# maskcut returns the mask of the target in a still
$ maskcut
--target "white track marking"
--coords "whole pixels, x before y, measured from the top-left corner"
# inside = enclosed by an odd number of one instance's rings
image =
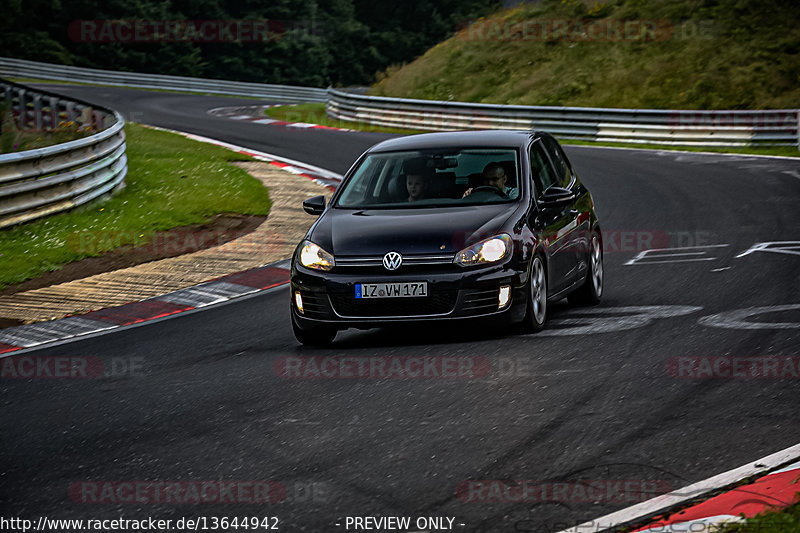
[[[560,533],[597,533],[608,530],[615,530],[632,523],[639,522],[668,510],[685,504],[698,497],[720,489],[734,485],[740,481],[755,475],[765,475],[772,470],[800,457],[800,443],[783,450],[729,471],[627,508],[559,532]]]
[[[770,313],[800,310],[800,304],[789,304],[787,305],[781,305],[758,307],[753,307],[720,313],[703,317],[698,321],[701,325],[712,327],[731,329],[760,330],[761,329],[800,329],[800,322],[754,322],[746,320],[755,315]]]
[[[607,307],[576,309],[570,311],[567,317],[549,319],[547,323],[548,328],[534,335],[538,336],[558,336],[583,335],[624,331],[643,327],[658,319],[668,318],[687,315],[702,310],[702,307],[666,305],[662,306],[645,306]],[[558,326],[571,326],[559,329]]]
[[[763,242],[757,243],[752,246],[746,251],[734,257],[736,258],[741,258],[756,252],[764,252],[777,253],[800,256],[800,241],[773,241],[771,242]]]
[[[650,249],[640,252],[633,258],[624,264],[625,266],[647,264],[687,262],[704,261],[708,261],[718,259],[715,257],[698,258],[684,259],[674,259],[660,260],[661,258],[680,257],[690,255],[706,255],[707,251],[688,252],[684,250],[701,250],[728,247],[730,244],[719,244],[715,245],[696,246],[686,247]],[[679,251],[676,253],[662,253],[665,252],[674,252]]]

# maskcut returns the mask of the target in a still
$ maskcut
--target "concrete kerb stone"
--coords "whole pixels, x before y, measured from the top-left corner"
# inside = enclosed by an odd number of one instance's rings
[[[273,287],[288,281],[288,266],[285,262],[314,220],[302,210],[302,201],[310,196],[321,195],[329,196],[336,174],[329,172],[320,180],[298,168],[284,161],[237,163],[271,190],[272,207],[266,221],[253,232],[220,246],[43,288],[18,293],[0,298],[0,315],[24,321],[26,325],[0,330],[0,353],[11,353],[19,349],[149,320],[216,303]]]

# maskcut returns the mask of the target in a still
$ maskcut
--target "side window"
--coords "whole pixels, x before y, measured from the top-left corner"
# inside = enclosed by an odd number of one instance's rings
[[[551,159],[556,168],[556,178],[559,186],[566,188],[570,185],[572,178],[571,171],[565,155],[555,140],[550,137],[544,136],[542,141],[551,157]]]
[[[548,158],[545,153],[541,143],[537,141],[531,146],[530,151],[531,173],[535,183],[537,196],[541,197],[545,190],[552,185],[557,184],[554,171]]]

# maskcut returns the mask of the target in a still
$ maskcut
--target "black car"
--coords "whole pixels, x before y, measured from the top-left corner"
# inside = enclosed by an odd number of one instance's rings
[[[376,327],[390,323],[492,317],[536,332],[544,326],[548,302],[568,297],[571,303],[597,304],[603,288],[602,236],[592,200],[557,141],[547,133],[527,131],[472,131],[408,136],[380,142],[363,154],[348,172],[326,208],[324,196],[307,199],[302,205],[309,214],[320,215],[294,253],[291,272],[291,321],[296,338],[303,344],[322,345],[330,343],[339,329]]]

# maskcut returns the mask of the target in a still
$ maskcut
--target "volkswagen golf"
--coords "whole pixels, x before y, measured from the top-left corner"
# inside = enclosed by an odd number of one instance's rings
[[[547,133],[532,131],[473,131],[412,135],[384,141],[367,150],[353,165],[327,204],[322,195],[302,202],[307,213],[320,216],[294,251],[291,270],[291,324],[299,343],[322,346],[331,343],[339,330],[353,327],[362,329],[407,322],[475,319],[498,320],[534,333],[545,326],[548,303],[567,297],[574,304],[590,305],[599,303],[603,290],[602,235],[591,196],[557,141]]]

